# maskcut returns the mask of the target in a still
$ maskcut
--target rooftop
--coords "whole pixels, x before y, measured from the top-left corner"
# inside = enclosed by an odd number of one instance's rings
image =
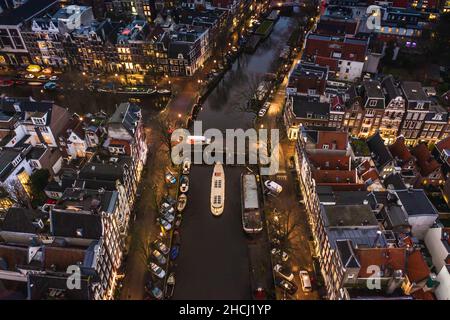
[[[437,211],[428,198],[425,193],[423,189],[408,189],[406,190],[397,190],[396,193],[404,208],[408,216],[428,215],[432,215],[439,216]]]
[[[370,207],[370,206],[361,204],[359,205],[343,205],[327,206],[323,207],[326,219],[324,222],[326,227],[339,227],[337,228],[356,227],[361,228],[378,226],[378,222],[375,216]]]
[[[20,6],[12,10],[6,11],[0,14],[0,25],[18,25],[33,18],[35,16],[39,14],[55,4],[60,2],[57,0],[29,0]]]

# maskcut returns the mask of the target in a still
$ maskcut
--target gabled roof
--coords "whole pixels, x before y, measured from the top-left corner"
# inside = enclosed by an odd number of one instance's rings
[[[390,173],[383,181],[383,183],[386,188],[390,188],[388,187],[391,186],[393,187],[393,190],[402,190],[406,189],[406,186],[400,174],[396,173]]]
[[[415,147],[413,148],[412,153],[415,156],[417,160],[417,165],[419,166],[421,175],[425,177],[429,175],[431,173],[440,168],[441,166],[437,160],[432,156],[430,151],[425,143],[420,143]]]
[[[395,142],[388,147],[393,157],[396,157],[404,162],[408,162],[412,158],[412,154],[410,152],[408,148],[405,144],[405,140],[403,136],[401,136],[397,138]]]
[[[108,125],[121,124],[129,132],[131,136],[134,136],[135,131],[138,124],[139,120],[140,109],[136,106],[132,104],[128,103],[121,103],[117,108],[113,115],[109,118]]]
[[[430,201],[426,195],[423,189],[409,189],[405,190],[396,190],[396,193],[404,208],[408,216],[433,215],[437,217],[438,213],[436,209]]]
[[[91,280],[88,278],[82,277],[80,283],[82,288],[78,289],[68,289],[67,286],[68,275],[64,273],[47,273],[43,274],[30,274],[28,280],[28,290],[29,294],[28,299],[33,300],[87,300],[92,299],[92,294],[90,290],[90,284]]]
[[[450,136],[441,140],[435,144],[436,149],[441,153],[442,152],[447,149],[450,149]]]
[[[64,212],[52,211],[50,215],[51,219],[51,232],[54,236],[87,239],[100,239],[103,235],[102,219],[100,214],[92,214],[69,212]]]
[[[390,273],[392,275],[393,272],[397,270],[405,271],[406,263],[406,248],[359,248],[354,250],[355,251],[361,266],[360,271],[358,276],[361,278],[367,278],[373,276],[373,274],[370,270],[369,266],[377,266],[384,271],[385,276]]]
[[[370,150],[373,155],[373,159],[375,162],[378,169],[381,169],[393,160],[393,159],[392,155],[387,147],[384,142],[379,132],[377,132],[377,133],[367,139],[367,144]]]
[[[336,245],[338,249],[344,268],[359,268],[360,264],[354,252],[353,247],[352,241],[347,239],[342,239],[344,240],[338,240],[336,241]]]
[[[25,233],[30,233],[34,234],[43,231],[36,223],[39,219],[44,223],[46,222],[47,218],[42,211],[32,210],[24,208],[12,207],[7,211],[1,229],[5,231]]]

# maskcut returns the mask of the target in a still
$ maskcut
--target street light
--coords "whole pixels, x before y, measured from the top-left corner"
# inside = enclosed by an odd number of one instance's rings
[[[180,117],[182,116],[179,112],[178,117],[178,118],[182,118]]]

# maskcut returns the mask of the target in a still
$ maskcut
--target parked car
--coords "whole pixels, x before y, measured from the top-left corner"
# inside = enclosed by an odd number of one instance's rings
[[[179,246],[181,242],[180,232],[177,230],[176,229],[173,233],[173,236],[172,241],[173,245],[177,245]]]
[[[274,271],[276,275],[285,279],[288,281],[292,281],[294,278],[294,274],[289,270],[285,267],[284,267],[280,264],[276,264],[274,267]]]
[[[169,252],[169,248],[159,239],[158,239],[153,242],[153,246],[159,251],[165,255],[167,255]]]
[[[54,82],[47,82],[46,84],[45,82],[44,89],[49,90],[53,90],[57,88],[57,84]]]
[[[180,180],[180,192],[185,193],[189,190],[189,180],[188,176],[184,175],[183,175]]]
[[[161,214],[161,217],[168,221],[169,223],[173,223],[174,219],[175,221],[175,217],[174,215],[169,213],[169,212],[166,211]]]
[[[36,77],[34,75],[30,73],[31,74],[27,74],[23,77],[26,79],[33,79]]]
[[[158,219],[157,217],[157,222],[167,231],[168,231],[172,229],[172,225],[168,221],[163,218],[159,217]]]
[[[56,76],[52,76],[48,79],[51,81],[56,81],[60,79]]]
[[[163,292],[160,288],[153,285],[151,281],[149,281],[145,286],[145,291],[149,293],[150,294],[150,298],[154,298],[158,300],[161,300],[163,297]]]
[[[175,213],[175,208],[174,210],[173,206],[166,202],[163,202],[161,205],[160,209],[160,213],[162,214],[168,212],[166,213],[173,214]]]
[[[288,281],[284,279],[279,279],[276,281],[276,285],[281,288],[283,289],[290,294],[293,295],[297,292],[298,288],[296,284],[295,286],[295,283]]]
[[[266,180],[264,183],[265,187],[270,191],[277,194],[281,193],[283,189],[282,186],[275,182],[271,180]]]
[[[271,103],[269,102],[265,102],[263,106],[264,109],[269,110],[271,106]]]
[[[183,161],[182,170],[183,175],[185,175],[189,174],[191,165],[191,161],[188,159],[186,159]]]
[[[171,184],[175,184],[177,180],[176,181],[176,177],[172,174],[170,173],[166,173],[165,178],[166,183]]]
[[[158,262],[159,264],[164,265],[167,263],[167,260],[162,253],[155,249],[154,251],[153,249],[152,255]]]
[[[267,109],[261,108],[258,113],[259,118],[260,117],[264,117],[265,113],[266,115]]]
[[[159,278],[162,279],[165,277],[166,273],[164,270],[155,263],[151,262],[149,265],[152,273]]]
[[[312,290],[311,280],[309,274],[306,270],[300,270],[299,273],[302,289],[305,292],[311,292]]]
[[[171,260],[175,260],[178,257],[180,248],[179,247],[178,245],[174,245],[170,251],[170,258]]]
[[[47,80],[47,76],[43,75],[40,75],[36,78],[39,80]]]
[[[271,251],[272,255],[277,256],[275,257],[280,257],[283,262],[285,262],[289,259],[289,255],[285,252],[280,249],[276,248],[273,248]]]
[[[169,205],[174,206],[175,206],[176,203],[177,205],[177,200],[174,198],[170,196],[166,196],[164,199],[164,202],[167,202]]]

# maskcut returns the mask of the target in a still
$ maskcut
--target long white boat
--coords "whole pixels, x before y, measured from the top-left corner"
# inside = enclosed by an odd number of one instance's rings
[[[223,166],[221,163],[216,163],[213,171],[211,183],[211,210],[212,214],[216,216],[220,216],[223,212],[224,208],[225,194],[225,178]]]

